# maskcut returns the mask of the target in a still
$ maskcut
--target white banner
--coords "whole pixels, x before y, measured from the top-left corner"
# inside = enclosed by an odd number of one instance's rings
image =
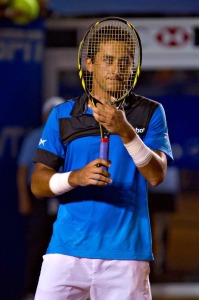
[[[161,19],[143,19],[135,20],[129,19],[129,21],[133,23],[137,30],[140,36],[142,42],[143,50],[143,68],[146,69],[199,69],[199,39],[198,35],[199,25],[199,19],[197,18],[186,19],[182,18],[163,18]]]

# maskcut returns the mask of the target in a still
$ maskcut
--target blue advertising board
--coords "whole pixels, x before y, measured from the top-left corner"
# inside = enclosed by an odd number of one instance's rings
[[[42,75],[44,35],[43,20],[39,20],[35,22],[24,26],[14,25],[7,21],[0,21],[0,104],[0,180],[0,234],[2,243],[0,255],[3,259],[1,261],[1,273],[0,299],[16,299],[21,287],[24,261],[24,253],[25,249],[24,240],[24,230],[26,220],[19,215],[17,207],[18,204],[16,184],[16,165],[17,157],[22,139],[28,130],[40,124],[42,96],[41,85],[42,87]]]

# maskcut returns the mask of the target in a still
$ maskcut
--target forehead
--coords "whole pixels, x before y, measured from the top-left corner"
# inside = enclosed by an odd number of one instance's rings
[[[105,55],[118,56],[129,56],[130,54],[130,47],[127,42],[122,41],[111,41],[113,40],[105,42],[100,43],[99,48],[98,54],[101,56],[101,55]]]

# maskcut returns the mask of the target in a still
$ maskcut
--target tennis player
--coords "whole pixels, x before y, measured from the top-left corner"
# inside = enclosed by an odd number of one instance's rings
[[[138,300],[151,299],[151,292],[149,280],[149,262],[153,260],[150,223],[149,219],[147,197],[147,181],[153,186],[159,185],[164,179],[168,162],[172,161],[172,153],[168,135],[165,113],[161,104],[131,92],[127,97],[123,108],[117,109],[116,105],[111,105],[105,95],[114,89],[115,83],[120,77],[121,68],[117,68],[120,57],[114,57],[115,34],[110,40],[100,45],[97,52],[98,59],[91,60],[88,68],[92,69],[93,75],[93,87],[97,87],[93,93],[98,102],[95,107],[86,94],[59,105],[51,112],[42,134],[34,159],[36,164],[32,178],[32,191],[38,197],[46,197],[60,195],[60,203],[57,218],[54,224],[53,233],[43,261],[40,277],[35,298],[37,300],[83,300],[89,297],[93,300]],[[99,121],[110,133],[110,152],[108,161],[98,157],[100,140]],[[103,62],[103,75],[99,60],[100,56],[103,59],[108,57],[108,63]],[[130,58],[126,63],[126,68],[131,67],[132,62]],[[63,173],[57,173],[63,165]],[[107,167],[108,171],[101,167]]]

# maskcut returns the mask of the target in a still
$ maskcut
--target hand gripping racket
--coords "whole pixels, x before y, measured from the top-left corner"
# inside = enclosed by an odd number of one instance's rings
[[[135,86],[140,73],[142,57],[142,49],[140,39],[138,33],[131,23],[119,17],[108,17],[102,19],[91,25],[80,44],[78,54],[78,68],[82,86],[93,104],[96,105],[97,101],[94,96],[97,95],[109,101],[111,105],[116,105],[118,109],[122,106],[126,98]],[[100,124],[101,139],[100,146],[100,157],[108,161],[109,153],[109,132]]]

